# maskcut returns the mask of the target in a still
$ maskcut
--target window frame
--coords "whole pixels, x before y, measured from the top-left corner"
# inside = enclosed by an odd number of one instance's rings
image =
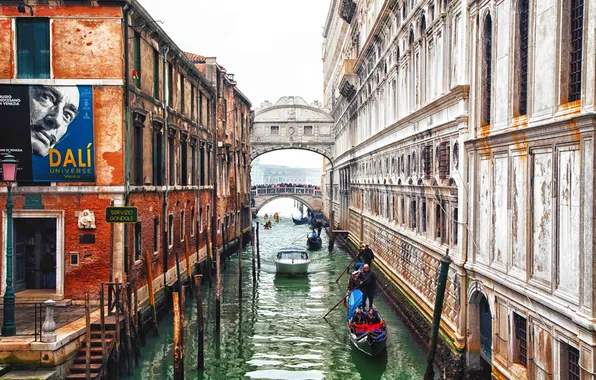
[[[15,20],[15,30],[14,43],[16,66],[15,64],[16,78],[21,79],[49,79],[52,77],[51,56],[51,36],[50,19],[42,17],[17,17]],[[48,38],[41,38],[39,35],[40,31],[38,29],[39,25],[43,25]],[[32,40],[27,41],[32,49],[28,50],[23,45],[23,38],[33,37]],[[32,72],[26,72],[24,65],[28,63]],[[28,30],[22,30],[26,25],[30,25]],[[47,43],[42,48],[38,45],[42,43]],[[38,71],[39,68],[47,69],[47,71]]]

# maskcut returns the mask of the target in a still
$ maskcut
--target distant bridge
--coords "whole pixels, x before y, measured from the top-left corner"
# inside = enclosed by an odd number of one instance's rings
[[[253,189],[251,190],[252,200],[252,210],[254,214],[258,213],[263,206],[276,199],[283,198],[289,198],[294,199],[303,204],[313,211],[318,211],[322,210],[323,204],[321,190],[310,187],[296,186],[291,186],[289,187],[268,187]]]

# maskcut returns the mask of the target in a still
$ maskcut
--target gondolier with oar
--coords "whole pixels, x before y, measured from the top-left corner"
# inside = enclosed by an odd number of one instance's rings
[[[365,264],[362,271],[361,276],[360,288],[362,292],[362,309],[366,309],[366,300],[369,299],[369,309],[373,307],[373,300],[374,292],[376,285],[376,278],[375,274],[371,270],[369,264]]]

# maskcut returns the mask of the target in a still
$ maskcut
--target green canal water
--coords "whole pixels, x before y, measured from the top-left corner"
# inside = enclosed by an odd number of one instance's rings
[[[258,220],[261,224],[260,237],[261,268],[257,273],[257,283],[253,285],[250,246],[242,252],[242,281],[239,285],[238,255],[233,255],[222,275],[222,299],[221,332],[215,335],[215,282],[211,288],[207,283],[203,286],[205,323],[205,371],[197,372],[197,340],[196,305],[188,295],[185,313],[185,378],[192,379],[408,379],[421,380],[424,374],[425,358],[423,350],[416,344],[406,328],[381,297],[375,298],[375,304],[385,318],[389,329],[389,338],[386,353],[379,357],[371,358],[361,353],[351,346],[346,333],[346,309],[341,305],[333,311],[325,322],[322,316],[344,296],[346,276],[342,277],[339,285],[335,284],[336,276],[351,262],[348,254],[338,247],[328,253],[326,236],[323,232],[324,249],[312,253],[308,276],[291,278],[276,275],[273,260],[279,248],[290,246],[305,247],[308,226],[295,226],[289,216],[299,214],[293,207],[293,201],[286,199],[268,204],[262,212],[271,215],[278,210],[282,215],[282,222],[275,223],[271,230],[262,230],[263,219],[261,214]],[[173,378],[173,318],[171,313],[159,323],[160,336],[155,337],[149,332],[146,345],[141,350],[142,356],[140,365],[130,379],[147,379],[164,380]]]

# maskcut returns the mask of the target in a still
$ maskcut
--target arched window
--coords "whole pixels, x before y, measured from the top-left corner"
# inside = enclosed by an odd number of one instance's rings
[[[409,47],[411,48],[413,44],[415,39],[414,36],[414,32],[411,28],[409,38]]]
[[[421,38],[424,38],[425,33],[427,28],[426,23],[425,15],[424,14],[421,16],[420,25],[420,34]]]
[[[482,76],[483,80],[482,87],[482,126],[491,124],[491,99],[492,77],[492,19],[489,13],[485,18],[483,34],[483,47]]]
[[[405,20],[406,20],[407,16],[407,3],[405,0],[402,6],[402,19]]]

